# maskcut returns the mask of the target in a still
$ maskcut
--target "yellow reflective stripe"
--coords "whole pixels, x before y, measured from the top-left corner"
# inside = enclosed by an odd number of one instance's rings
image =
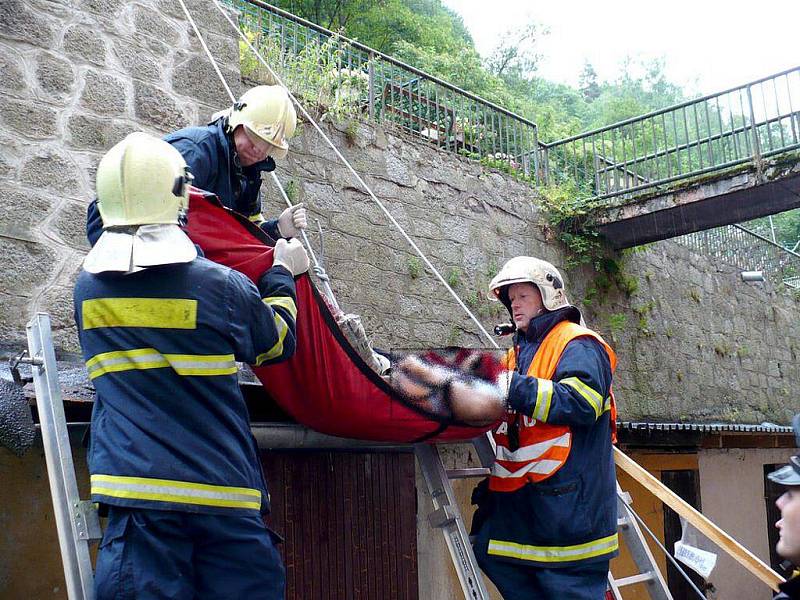
[[[122,498],[159,501],[165,502],[236,508],[246,508],[259,510],[261,505],[261,493],[258,489],[227,486],[221,486],[181,481],[147,478],[104,475],[91,475],[91,493],[94,494]]]
[[[537,562],[546,562],[550,563],[576,561],[590,558],[614,552],[618,549],[618,533],[586,543],[570,546],[538,546],[519,544],[513,542],[489,539],[488,555],[502,556]]]
[[[533,412],[532,417],[542,422],[546,422],[549,414],[553,392],[553,384],[551,380],[543,379],[537,379],[537,397]]]
[[[100,298],[81,301],[82,325],[83,330],[104,327],[139,327],[185,329],[196,329],[198,300],[188,299],[149,298]]]
[[[288,311],[292,318],[296,320],[297,308],[295,303],[292,298],[284,296],[278,297],[268,297],[261,299],[264,303],[272,308],[276,307],[280,307]]]
[[[89,378],[93,379],[108,373],[132,370],[141,370],[172,367],[178,374],[186,376],[204,376],[229,375],[237,372],[234,354],[213,355],[163,354],[152,348],[142,348],[130,350],[116,351],[98,354],[89,359],[86,363]]]
[[[270,350],[257,356],[255,364],[257,366],[266,361],[275,359],[282,356],[284,347],[284,341],[289,329],[283,318],[276,312],[274,315],[275,326],[278,334],[278,339],[277,341]]]
[[[604,401],[600,393],[596,391],[576,377],[571,377],[559,381],[559,383],[572,387],[577,392],[591,405],[595,412],[597,418],[602,414]]]
[[[258,225],[260,225],[266,221],[262,213],[257,213],[253,215],[251,215],[247,218],[252,222]]]

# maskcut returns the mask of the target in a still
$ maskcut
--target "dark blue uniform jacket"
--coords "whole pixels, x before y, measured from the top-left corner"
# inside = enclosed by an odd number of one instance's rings
[[[617,530],[616,483],[612,449],[610,411],[606,410],[598,416],[591,404],[574,387],[557,382],[574,376],[607,399],[613,377],[609,357],[600,343],[591,338],[576,338],[566,346],[553,377],[553,391],[547,423],[570,426],[572,433],[572,447],[566,463],[549,478],[539,483],[529,483],[515,492],[490,492],[483,484],[476,489],[475,500],[480,505],[473,526],[473,534],[483,526],[489,526],[489,540],[553,549],[551,561],[546,563],[512,558],[507,560],[553,567],[568,566],[584,561],[607,560],[617,552],[570,560],[569,555],[581,556],[581,550],[556,550],[586,544],[615,534]],[[517,332],[514,345],[518,347],[517,370],[513,376],[509,394],[510,407],[528,417],[532,417],[537,396],[537,379],[526,375],[535,354],[546,335],[558,322],[569,319],[579,323],[580,315],[576,309],[568,307],[533,318],[526,333]]]
[[[280,361],[292,355],[295,347],[295,282],[284,267],[273,267],[262,278],[258,288],[242,274],[200,257],[189,263],[150,268],[130,275],[80,273],[74,292],[75,317],[89,376],[97,391],[92,418],[89,463],[93,501],[121,506],[222,514],[259,514],[268,510],[268,496],[255,441],[250,431],[247,409],[238,385],[236,361],[257,365]]]
[[[274,171],[276,165],[270,156],[264,161],[245,168],[240,167],[232,140],[225,132],[224,118],[218,120],[206,126],[185,128],[166,135],[163,139],[174,146],[182,155],[194,177],[192,185],[215,194],[223,205],[244,215],[258,223],[263,230],[275,240],[281,237],[277,227],[277,220],[264,220],[261,216],[261,205],[259,195],[261,184],[261,171]],[[95,200],[89,206],[87,212],[87,235],[90,245],[94,246],[102,231],[102,222]]]

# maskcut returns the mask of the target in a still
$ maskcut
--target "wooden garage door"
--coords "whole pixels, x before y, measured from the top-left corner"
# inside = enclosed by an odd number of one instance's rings
[[[272,512],[269,523],[285,540],[282,550],[287,573],[287,600],[412,600],[417,598],[415,457],[410,453],[288,452],[263,452],[262,458],[271,494]]]

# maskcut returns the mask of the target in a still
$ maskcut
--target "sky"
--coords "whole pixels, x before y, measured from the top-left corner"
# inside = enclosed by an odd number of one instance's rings
[[[621,62],[628,56],[638,59],[664,58],[668,80],[684,88],[689,96],[711,94],[800,65],[800,0],[772,0],[759,2],[735,0],[674,0],[663,2],[622,0],[588,1],[564,0],[490,0],[443,0],[444,4],[461,15],[481,54],[487,56],[507,31],[532,20],[547,27],[550,32],[537,48],[544,55],[537,74],[547,79],[576,86],[586,60],[594,66],[600,80],[613,80],[618,77]]]

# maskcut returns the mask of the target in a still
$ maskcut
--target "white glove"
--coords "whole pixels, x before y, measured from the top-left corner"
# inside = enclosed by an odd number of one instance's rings
[[[307,212],[303,204],[299,203],[284,210],[280,215],[278,219],[278,230],[282,237],[286,239],[296,237],[301,233],[299,232],[307,227]]]
[[[304,247],[298,240],[294,239],[289,240],[283,239],[279,239],[274,247],[273,262],[273,266],[283,266],[295,277],[306,272],[309,268],[309,258]]]

